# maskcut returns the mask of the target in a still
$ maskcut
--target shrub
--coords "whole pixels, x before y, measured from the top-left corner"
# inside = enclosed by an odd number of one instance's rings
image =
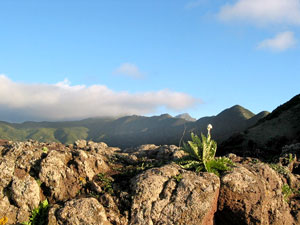
[[[209,124],[207,128],[208,129],[208,133],[206,138],[201,132],[201,139],[196,135],[192,133],[191,134],[192,141],[188,141],[187,143],[183,143],[183,147],[182,150],[186,152],[188,155],[184,157],[179,160],[179,164],[182,168],[189,169],[193,169],[197,172],[204,171],[213,173],[219,176],[221,171],[225,171],[230,170],[232,165],[234,165],[232,161],[226,157],[221,157],[215,158],[217,147],[217,143],[211,139],[210,130],[212,129],[212,125]]]
[[[278,164],[270,163],[269,166],[271,168],[277,172],[278,173],[282,175],[287,176],[289,173],[289,171],[284,167]]]
[[[44,225],[48,224],[47,218],[48,214],[49,206],[47,199],[42,202],[41,202],[39,206],[32,211],[32,214],[28,222],[21,223],[24,225]]]
[[[293,188],[292,190],[288,184],[284,184],[282,187],[282,191],[285,201],[288,201],[290,196],[293,194]]]
[[[102,193],[106,193],[113,194],[114,193],[113,186],[113,180],[114,182],[113,178],[110,177],[102,173],[98,173],[100,174],[97,174],[98,180],[101,184],[100,185],[103,191],[102,192]]]

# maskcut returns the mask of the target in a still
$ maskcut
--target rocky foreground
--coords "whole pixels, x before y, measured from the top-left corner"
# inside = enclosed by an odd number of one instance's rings
[[[261,224],[287,225],[300,224],[300,179],[299,170],[300,144],[296,144],[283,148],[281,156],[273,159],[273,163],[266,163],[254,158],[240,157],[229,153],[228,157],[235,162],[235,167],[230,171],[224,173],[219,177],[211,173],[197,173],[183,169],[174,162],[184,154],[177,146],[166,146],[144,145],[134,149],[122,149],[109,147],[104,143],[87,142],[82,140],[67,146],[56,143],[41,143],[33,141],[19,142],[0,141],[0,223],[13,224],[25,223],[54,225],[59,224],[87,225],[132,224],[140,225],[163,224],[191,225],[218,224],[222,225]],[[45,203],[46,198],[48,203],[42,211],[40,203]]]

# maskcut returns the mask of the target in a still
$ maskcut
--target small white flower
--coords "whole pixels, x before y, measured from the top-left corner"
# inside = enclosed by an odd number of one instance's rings
[[[209,131],[213,128],[211,124],[208,124],[207,129]]]

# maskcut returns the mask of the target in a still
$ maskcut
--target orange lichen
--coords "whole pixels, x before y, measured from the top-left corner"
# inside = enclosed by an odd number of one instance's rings
[[[5,215],[4,217],[0,219],[0,225],[5,225],[8,221],[8,219]]]

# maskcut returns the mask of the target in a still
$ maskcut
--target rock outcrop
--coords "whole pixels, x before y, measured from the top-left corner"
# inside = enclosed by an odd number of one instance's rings
[[[214,219],[214,214],[217,209],[217,202],[219,193],[220,181],[216,175],[209,173],[205,173],[198,175],[192,172],[183,170],[178,166],[173,164],[158,168],[151,169],[137,176],[136,178],[132,180],[133,192],[133,202],[131,210],[131,220],[130,224],[142,225],[145,224],[170,224],[213,225]]]
[[[236,164],[232,171],[225,172],[219,177],[211,173],[198,173],[182,169],[174,162],[185,154],[176,146],[167,146],[144,145],[136,148],[124,149],[112,148],[103,143],[88,142],[80,140],[72,145],[65,145],[54,143],[42,143],[31,141],[14,143],[0,140],[0,218],[8,217],[8,224],[16,224],[28,221],[41,202],[47,199],[49,204],[43,219],[49,225],[75,224],[98,225],[136,225],[140,224],[167,225],[194,225],[260,224],[287,225],[300,224],[300,192],[300,176],[296,173],[299,162],[299,145],[287,146],[282,150],[282,156],[278,160],[277,164],[269,165],[253,158],[239,157],[232,154],[228,155]]]
[[[249,165],[239,165],[230,172],[221,178],[221,185],[219,202],[218,221],[222,224],[226,225],[255,224],[270,224],[283,225],[294,224],[294,220],[290,212],[289,206],[284,199],[282,192],[283,183],[278,175],[268,165],[261,163]]]
[[[82,199],[77,199],[66,202],[63,208],[59,209],[57,213],[57,224],[74,225],[111,225],[111,224],[107,219],[104,207],[94,198],[80,198]]]

